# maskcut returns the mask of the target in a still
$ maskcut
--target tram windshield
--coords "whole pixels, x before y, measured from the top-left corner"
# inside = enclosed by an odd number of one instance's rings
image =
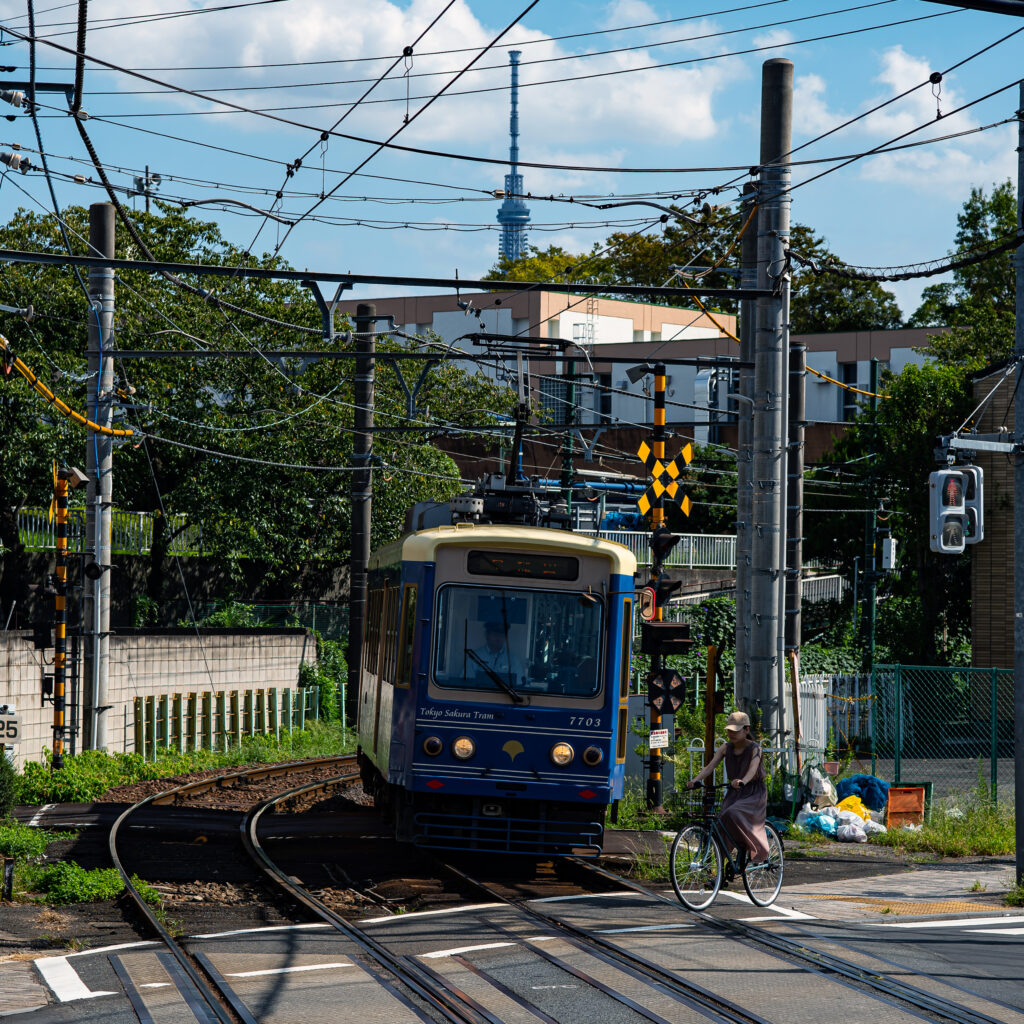
[[[522,703],[536,695],[592,697],[599,693],[603,604],[594,594],[575,592],[447,585],[439,593],[433,677],[439,687],[505,692],[513,703]]]

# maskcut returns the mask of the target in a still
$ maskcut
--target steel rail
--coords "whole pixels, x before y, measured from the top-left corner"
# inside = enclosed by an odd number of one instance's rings
[[[818,973],[837,976],[911,1006],[936,1018],[956,1024],[1005,1024],[1000,1019],[947,1000],[911,985],[875,973],[843,959],[779,935],[736,921],[718,919],[703,911],[685,911],[699,919],[712,930],[729,935],[750,945],[765,946],[777,955],[808,965]],[[686,910],[678,901],[662,895],[599,866],[577,858],[569,858],[577,867],[669,905],[678,910]]]
[[[260,843],[258,832],[260,819],[265,812],[277,804],[321,787],[326,783],[315,783],[282,793],[266,800],[251,810],[240,826],[243,845],[258,867],[277,885],[319,917],[359,946],[362,951],[452,1024],[500,1024],[485,1010],[455,990],[445,990],[431,973],[396,955],[361,929],[341,917],[277,867]],[[357,773],[326,782],[334,782],[359,777]],[[446,991],[451,991],[457,998],[449,998]]]
[[[694,983],[685,980],[640,955],[625,950],[613,943],[589,932],[510,899],[487,884],[471,877],[460,869],[446,862],[438,862],[447,870],[468,885],[513,908],[525,916],[562,931],[571,937],[577,947],[620,969],[624,968],[629,972],[670,991],[697,1011],[729,1024],[772,1024],[764,1018]],[[624,880],[608,873],[613,880],[621,884]],[[522,939],[505,929],[501,929],[514,938]],[[568,858],[572,863],[577,863],[577,858]]]
[[[206,792],[229,781],[255,775],[270,777],[276,774],[287,774],[348,759],[332,757],[267,766],[191,782],[147,797],[129,807],[116,819],[109,832],[108,847],[112,862],[119,873],[128,895],[156,935],[170,952],[220,1024],[235,1024],[235,1018],[222,1007],[217,990],[206,982],[193,965],[190,958],[159,920],[136,888],[122,863],[117,850],[117,841],[120,829],[133,814],[150,805],[173,803],[184,794]]]

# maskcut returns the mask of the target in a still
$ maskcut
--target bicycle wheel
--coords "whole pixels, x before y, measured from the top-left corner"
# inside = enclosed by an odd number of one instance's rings
[[[677,835],[670,851],[670,873],[673,886],[680,901],[691,910],[701,910],[709,906],[719,891],[722,875],[722,856],[717,844],[713,839],[709,829],[701,825],[685,826]]]
[[[776,899],[781,889],[784,871],[783,848],[781,838],[772,825],[766,824],[765,829],[768,842],[768,856],[762,865],[745,867],[743,871],[743,883],[747,893],[753,903],[762,907],[770,906]]]

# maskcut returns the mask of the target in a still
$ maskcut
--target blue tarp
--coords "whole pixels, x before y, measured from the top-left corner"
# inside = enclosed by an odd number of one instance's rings
[[[837,787],[837,803],[851,795],[857,795],[870,810],[879,811],[887,806],[889,787],[889,783],[874,776],[865,774],[859,774],[838,780]]]

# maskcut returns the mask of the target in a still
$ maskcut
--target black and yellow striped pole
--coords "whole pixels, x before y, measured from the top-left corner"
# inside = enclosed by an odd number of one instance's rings
[[[654,364],[654,398],[652,444],[652,453],[656,464],[665,465],[666,420],[665,415],[666,365],[659,362]],[[647,805],[657,811],[663,807],[662,757],[659,748],[652,748],[650,752],[647,791]],[[657,494],[651,508],[651,521],[652,535],[665,526],[664,495]],[[657,545],[652,544],[651,586],[657,595],[657,586],[662,570],[662,559]],[[651,732],[661,728],[661,712],[652,702],[650,706],[650,728]],[[651,655],[651,676],[659,676],[662,668],[662,657],[659,652]],[[660,604],[656,599],[654,621],[662,621],[663,614]]]
[[[65,715],[66,711],[66,666],[67,582],[68,492],[86,481],[85,475],[75,467],[58,469],[54,463],[54,502],[56,525],[55,608],[53,723],[53,748],[51,764],[52,771],[64,768]]]

